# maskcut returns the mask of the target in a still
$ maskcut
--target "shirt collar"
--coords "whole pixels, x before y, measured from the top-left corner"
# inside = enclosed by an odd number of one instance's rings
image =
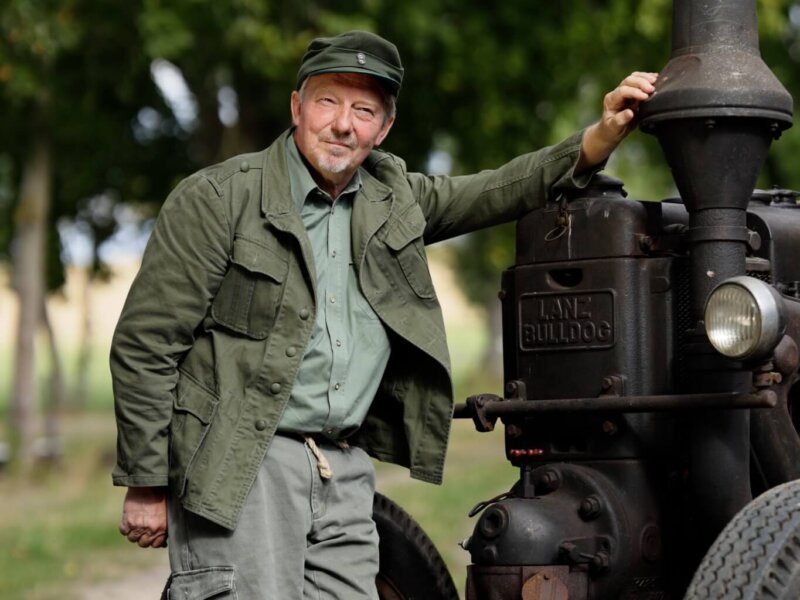
[[[292,200],[298,212],[301,212],[306,199],[310,193],[316,190],[331,201],[330,195],[318,186],[309,172],[295,143],[293,135],[291,131],[286,140],[286,155]],[[361,172],[361,166],[354,175],[339,197],[357,192],[362,187]]]

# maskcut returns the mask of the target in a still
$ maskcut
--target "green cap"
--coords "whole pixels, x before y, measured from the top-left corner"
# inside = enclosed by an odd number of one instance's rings
[[[404,71],[398,50],[394,44],[375,34],[364,31],[352,31],[333,37],[314,39],[309,45],[301,63],[297,76],[297,88],[299,89],[303,81],[310,76],[326,73],[358,73],[374,76],[394,94],[398,95],[401,85]]]

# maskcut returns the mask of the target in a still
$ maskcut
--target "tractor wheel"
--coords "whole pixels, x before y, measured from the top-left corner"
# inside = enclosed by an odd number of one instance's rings
[[[373,509],[373,515],[379,535],[380,567],[376,582],[380,600],[458,600],[458,595],[449,572],[436,548],[422,529],[402,508],[381,494],[376,492]]]
[[[800,596],[800,479],[770,489],[752,501],[733,518],[714,542],[701,563],[686,593],[685,600],[797,600]]]

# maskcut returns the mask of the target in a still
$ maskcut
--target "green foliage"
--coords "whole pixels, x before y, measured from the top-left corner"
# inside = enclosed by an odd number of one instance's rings
[[[99,243],[113,230],[92,220],[88,199],[103,193],[115,203],[136,203],[154,212],[172,185],[188,172],[236,153],[264,147],[289,124],[288,95],[293,86],[298,63],[310,38],[356,27],[375,31],[396,42],[406,64],[406,77],[399,101],[399,118],[385,146],[404,157],[412,169],[424,170],[432,149],[446,149],[453,155],[456,174],[494,167],[516,155],[556,141],[598,118],[602,95],[633,69],[659,70],[670,53],[671,1],[583,0],[564,3],[537,3],[509,0],[493,5],[476,0],[411,0],[397,4],[382,0],[343,0],[334,6],[316,1],[235,0],[215,3],[210,0],[133,0],[124,4],[107,0],[8,0],[0,10],[0,99],[6,116],[0,124],[0,156],[10,167],[0,166],[0,212],[9,206],[2,201],[5,190],[15,190],[31,132],[44,128],[55,147],[55,216],[90,220]],[[766,61],[795,96],[800,92],[798,5],[792,0],[758,0],[762,52]],[[657,199],[673,193],[671,180],[655,141],[635,132],[611,161],[607,171],[624,179],[633,198]],[[510,228],[469,236],[459,261],[470,298],[482,304],[493,294],[499,270],[511,261],[513,236]],[[188,127],[179,123],[151,77],[151,62],[159,58],[178,66],[197,104],[197,119]],[[791,129],[771,153],[760,184],[800,187],[800,177],[792,159],[800,148],[800,133]],[[220,122],[218,93],[222,87],[236,91],[238,123]],[[157,117],[159,126],[145,136],[136,135],[137,116],[143,108]],[[11,231],[0,226],[0,248],[7,248]]]

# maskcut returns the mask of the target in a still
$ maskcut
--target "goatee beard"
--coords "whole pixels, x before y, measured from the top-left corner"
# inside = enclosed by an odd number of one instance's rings
[[[332,148],[327,152],[323,151],[319,153],[319,166],[331,173],[338,174],[347,170],[351,165],[351,160],[344,156],[337,156],[338,149]],[[337,136],[333,134],[328,134],[319,137],[321,143],[331,142],[344,145],[351,150],[355,149],[356,145],[356,141],[354,137],[350,135],[344,136]]]

